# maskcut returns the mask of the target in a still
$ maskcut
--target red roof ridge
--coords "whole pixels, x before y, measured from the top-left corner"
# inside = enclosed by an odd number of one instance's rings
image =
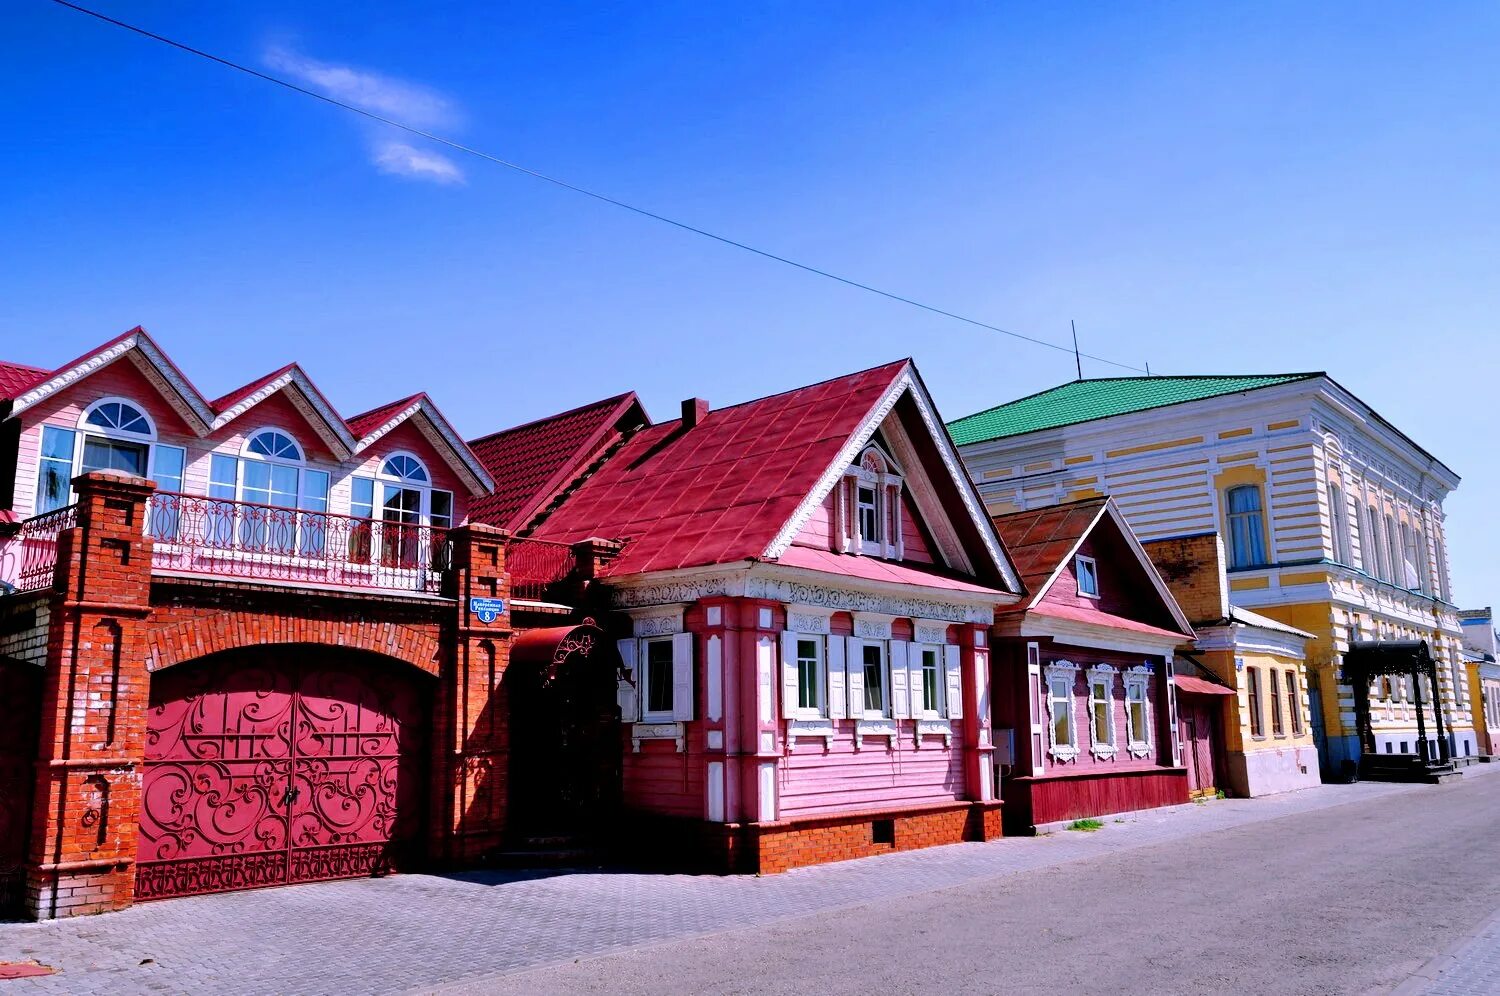
[[[246,397],[295,368],[296,362],[288,364],[228,392],[222,396],[208,403],[216,413],[221,413]]]
[[[627,391],[610,397],[586,403],[564,411],[537,418],[530,421],[494,431],[467,441],[472,446],[506,434],[538,426],[595,408],[620,403],[628,399],[637,397],[635,391]]]
[[[711,415],[774,400],[780,397],[806,392],[816,388],[865,375],[891,367],[900,367],[913,363],[912,358],[908,357],[875,365],[855,371],[831,377],[799,387],[781,391],[716,408],[711,407],[709,413]],[[668,426],[682,420],[678,418],[654,424],[660,426]]]
[[[425,391],[420,391],[408,396],[385,403],[344,419],[345,423],[356,436],[364,436],[363,428],[379,425],[392,413],[422,400],[432,403]]]

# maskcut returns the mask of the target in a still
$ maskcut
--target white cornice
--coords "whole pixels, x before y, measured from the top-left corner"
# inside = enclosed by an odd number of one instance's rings
[[[1038,616],[1027,612],[1014,630],[1018,637],[1049,637],[1061,644],[1104,650],[1165,656],[1186,642],[1186,638],[1178,638],[1166,635],[1160,636],[1117,629],[1106,625]]]
[[[328,405],[299,368],[294,367],[289,371],[259,387],[214,418],[211,429],[217,430],[230,424],[279,392],[291,387],[297,388],[289,396],[294,406],[338,459],[346,459],[354,453],[354,439],[343,421]]]
[[[352,451],[357,454],[364,452],[400,425],[418,414],[424,416],[416,423],[419,431],[436,450],[449,452],[449,465],[460,473],[471,492],[488,492],[494,489],[494,480],[440,414],[434,411],[425,399],[419,398],[352,444]]]
[[[1306,639],[1287,633],[1241,624],[1234,624],[1200,628],[1194,647],[1199,651],[1206,652],[1223,650],[1240,653],[1261,653],[1299,661],[1305,659]]]
[[[137,367],[186,423],[200,435],[206,434],[212,422],[212,413],[196,389],[179,374],[148,336],[136,332],[93,354],[76,364],[32,388],[13,401],[10,414],[14,416],[88,377],[134,351],[137,358]]]

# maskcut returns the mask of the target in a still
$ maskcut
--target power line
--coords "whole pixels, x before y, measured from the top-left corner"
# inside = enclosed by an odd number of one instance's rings
[[[1087,353],[1079,353],[1076,348],[1018,333],[849,278],[674,219],[429,132],[197,48],[66,0],[50,0],[55,4],[176,49],[443,146],[695,235],[900,303],[937,315],[1034,344],[1131,371],[1145,372],[1142,368]]]

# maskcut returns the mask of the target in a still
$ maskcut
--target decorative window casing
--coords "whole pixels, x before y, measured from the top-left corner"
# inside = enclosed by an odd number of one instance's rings
[[[1049,719],[1049,752],[1054,759],[1061,763],[1076,759],[1079,753],[1074,689],[1079,670],[1078,666],[1067,661],[1059,661],[1048,665],[1043,669],[1047,708]]]
[[[617,699],[623,723],[632,725],[630,735],[637,751],[642,740],[674,739],[680,752],[684,747],[684,723],[693,719],[695,700],[694,636],[690,633],[670,631],[681,626],[679,615],[676,626],[653,627],[637,620],[636,633],[667,630],[664,635],[643,635],[618,641],[617,646],[623,671],[619,681]]]
[[[839,517],[843,551],[900,560],[904,551],[902,496],[904,477],[894,461],[878,445],[871,443],[845,473],[839,489]]]
[[[1149,756],[1152,750],[1149,686],[1151,671],[1147,666],[1136,666],[1126,671],[1123,676],[1126,698],[1127,749],[1132,756],[1138,758]]]
[[[783,675],[782,714],[784,718],[799,720],[817,720],[829,717],[828,649],[829,637],[822,633],[787,631],[781,637]]]
[[[1327,494],[1330,512],[1330,525],[1332,536],[1333,559],[1336,563],[1348,566],[1353,566],[1348,515],[1348,504],[1341,487],[1330,481],[1327,486]]]
[[[39,514],[67,505],[72,501],[71,481],[73,477],[95,471],[116,471],[144,478],[152,474],[152,452],[158,435],[153,421],[139,405],[125,398],[110,397],[98,400],[83,411],[75,429],[53,425],[43,425],[34,509]],[[181,486],[182,448],[169,447],[177,459],[168,461],[167,471],[177,466],[175,475],[169,473],[169,482]]]
[[[932,645],[914,644],[909,651],[910,672],[912,679],[912,711],[915,718],[941,718],[947,715],[945,703],[947,688],[943,647]]]
[[[1078,555],[1075,559],[1075,575],[1077,583],[1077,591],[1080,596],[1095,598],[1100,597],[1100,589],[1097,562],[1093,557]]]
[[[1264,721],[1261,702],[1261,670],[1256,667],[1248,667],[1245,671],[1247,681],[1249,718],[1251,733],[1253,737],[1264,737]]]
[[[1115,668],[1109,665],[1096,665],[1088,670],[1089,701],[1090,705],[1091,753],[1100,758],[1113,758],[1117,750],[1115,730],[1114,701]]]
[[[1303,735],[1303,730],[1301,697],[1296,672],[1292,670],[1286,670],[1286,685],[1290,716],[1292,733],[1297,736]]]

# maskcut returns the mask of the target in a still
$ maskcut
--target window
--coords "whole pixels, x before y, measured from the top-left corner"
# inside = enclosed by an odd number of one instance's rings
[[[74,455],[76,435],[72,430],[48,425],[43,427],[41,442],[41,458],[39,467],[35,511],[40,514],[66,506],[71,500],[72,463]]]
[[[1269,672],[1271,699],[1272,732],[1276,736],[1284,736],[1285,731],[1282,711],[1280,673],[1272,668]]]
[[[1105,666],[1090,669],[1089,677],[1092,743],[1093,753],[1107,758],[1115,753],[1115,742],[1113,704],[1113,670]]]
[[[1366,526],[1366,537],[1369,547],[1369,566],[1366,571],[1381,580],[1389,580],[1391,576],[1388,550],[1384,546],[1385,542],[1379,527],[1380,514],[1375,505],[1371,504],[1367,507]]]
[[[1076,757],[1079,752],[1073,698],[1073,691],[1078,668],[1069,662],[1061,661],[1045,667],[1045,674],[1051,753],[1058,761],[1065,762]]]
[[[1333,554],[1335,562],[1349,566],[1352,562],[1350,548],[1350,537],[1347,513],[1347,502],[1341,489],[1337,485],[1330,482],[1327,487],[1333,545]]]
[[[185,450],[180,447],[158,444],[152,455],[152,478],[156,483],[160,493],[171,495],[182,492],[185,469]],[[178,535],[181,517],[181,509],[178,499],[170,497],[153,501],[148,511],[148,533],[159,540],[175,540]]]
[[[129,401],[110,399],[95,403],[85,413],[80,424],[84,437],[79,473],[106,470],[118,471],[141,477],[147,474],[150,448],[149,443],[155,436],[154,428],[141,409]]]
[[[379,518],[382,522],[383,555],[387,562],[412,566],[435,559],[446,541],[432,535],[425,527],[434,526],[446,528],[452,525],[453,499],[451,492],[432,488],[430,475],[424,464],[412,454],[396,453],[385,458],[380,471],[380,500]]]
[[[1148,675],[1143,671],[1134,669],[1125,676],[1128,748],[1134,756],[1141,757],[1149,753],[1151,741],[1149,726],[1147,699]]]
[[[942,699],[945,685],[941,656],[939,648],[924,646],[919,649],[921,684],[921,711],[925,714],[943,714]]]
[[[876,489],[872,487],[858,486],[857,491],[857,501],[859,534],[862,543],[879,544],[882,540],[879,524],[879,512]]]
[[[673,640],[669,637],[644,641],[645,665],[643,669],[643,682],[644,718],[648,721],[665,718],[670,719],[673,713]]]
[[[1263,718],[1261,708],[1261,697],[1260,672],[1258,668],[1250,667],[1246,669],[1248,693],[1249,718],[1252,736],[1263,737],[1264,733]]]
[[[1387,580],[1399,585],[1405,585],[1405,571],[1402,554],[1402,546],[1399,532],[1394,519],[1390,514],[1386,514],[1384,519],[1386,532],[1386,547],[1389,552],[1390,570]]]
[[[885,675],[885,648],[883,643],[869,642],[862,645],[862,675],[865,715],[886,716]]]
[[[1301,708],[1301,700],[1295,671],[1289,670],[1286,673],[1286,685],[1292,732],[1295,735],[1300,736],[1303,731]]]
[[[320,555],[324,549],[326,535],[329,477],[327,472],[303,467],[304,452],[291,436],[278,429],[263,429],[252,434],[244,446],[237,468],[239,500],[269,508],[240,510],[240,542],[246,549],[310,556]]]
[[[798,637],[796,644],[798,679],[798,708],[821,713],[823,705],[822,685],[823,649],[823,640],[819,637]]]
[[[1404,576],[1403,583],[1406,588],[1416,590],[1421,587],[1420,575],[1418,566],[1420,562],[1417,542],[1415,533],[1409,524],[1403,522],[1400,527],[1400,531],[1402,542]]]
[[[1231,568],[1245,568],[1265,566],[1267,562],[1262,512],[1261,489],[1255,485],[1245,485],[1229,488],[1226,497],[1227,501]]]
[[[1098,598],[1099,594],[1099,586],[1096,560],[1091,557],[1080,555],[1075,558],[1075,573],[1077,581],[1077,587],[1079,595]]]

